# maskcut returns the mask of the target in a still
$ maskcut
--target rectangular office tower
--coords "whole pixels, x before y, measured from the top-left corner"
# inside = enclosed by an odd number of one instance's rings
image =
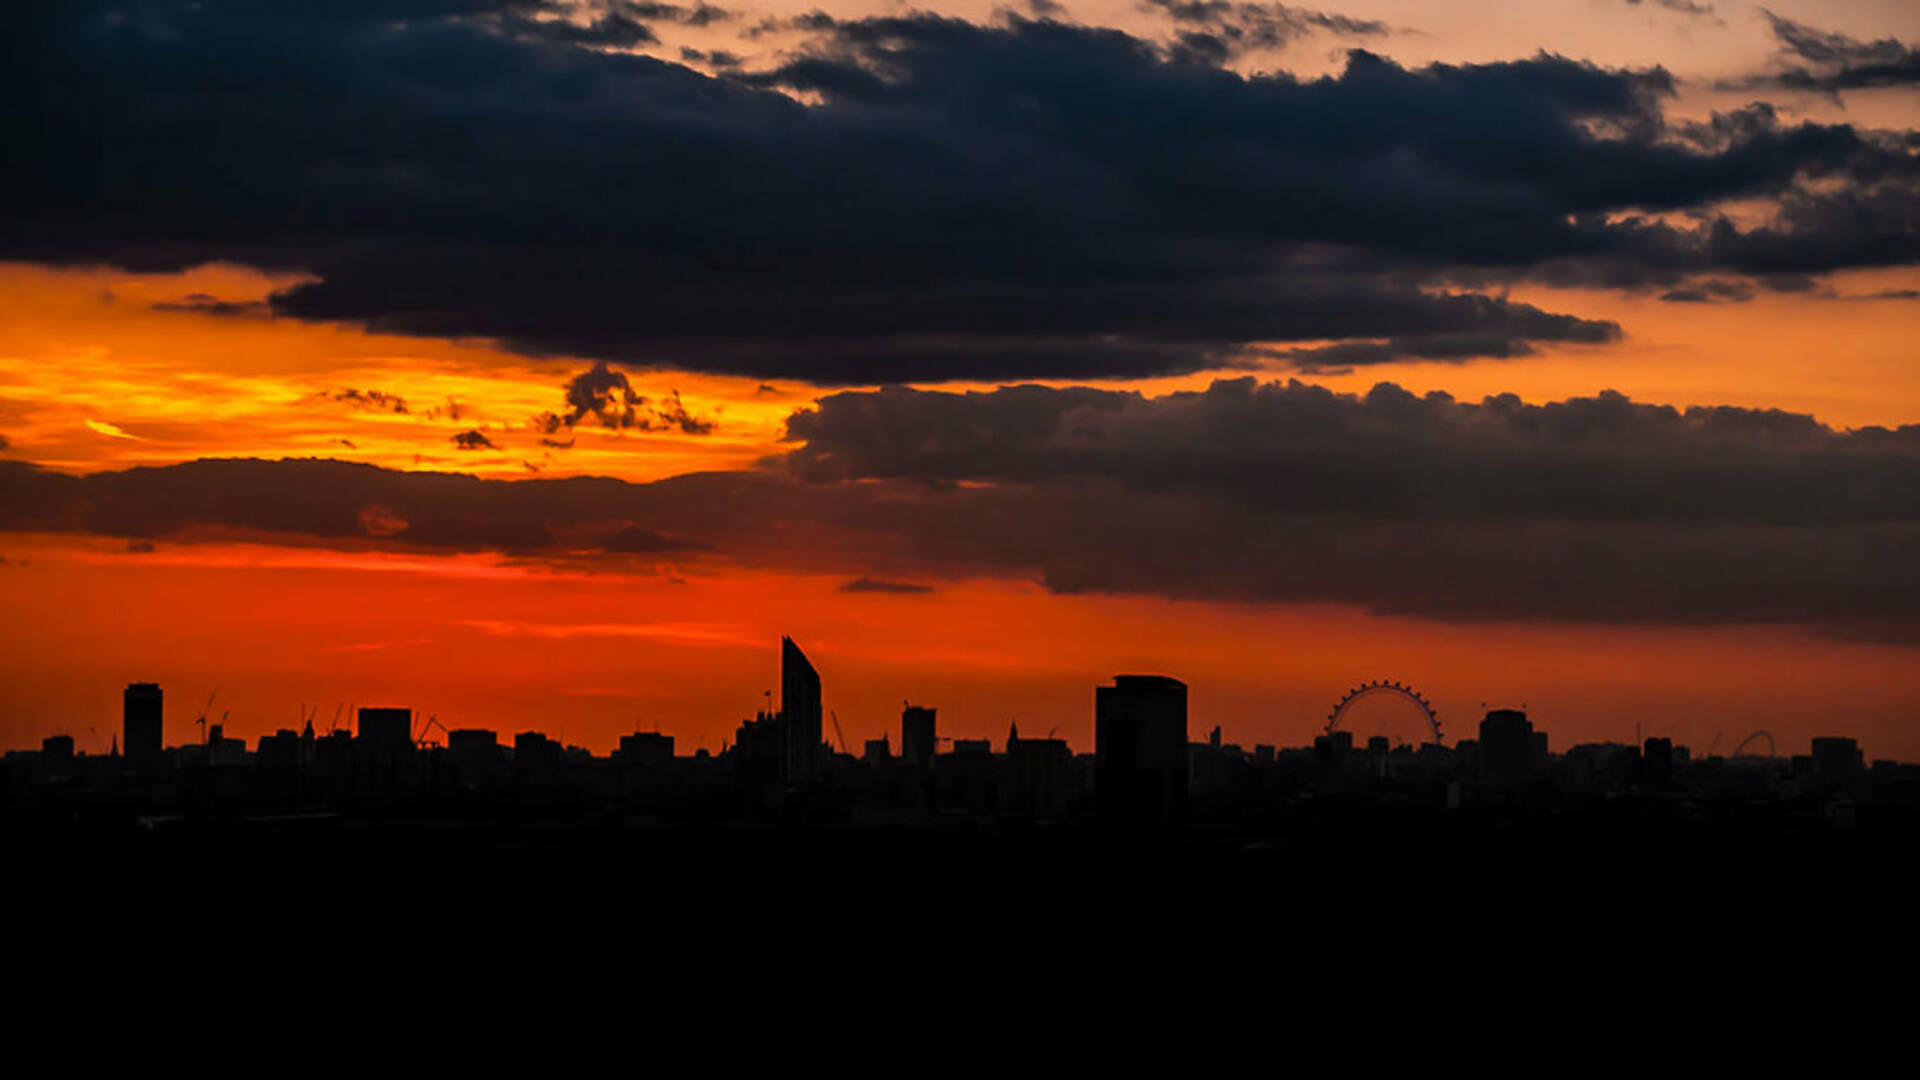
[[[129,763],[137,767],[148,767],[158,762],[163,748],[163,698],[161,686],[151,683],[131,683],[126,687],[123,697],[123,730],[121,740],[123,754]]]
[[[781,717],[785,740],[785,780],[796,782],[814,778],[819,771],[822,737],[822,698],[820,678],[804,654],[791,638],[782,636]]]
[[[384,746],[393,749],[406,749],[412,747],[412,710],[405,708],[383,707],[365,707],[358,710],[358,741],[365,744]]]
[[[1187,687],[1174,678],[1148,675],[1116,675],[1113,687],[1096,687],[1095,796],[1103,817],[1112,823],[1135,826],[1173,826],[1185,822],[1188,791]]]
[[[902,714],[902,759],[907,765],[922,768],[932,768],[936,751],[936,708],[906,705]]]

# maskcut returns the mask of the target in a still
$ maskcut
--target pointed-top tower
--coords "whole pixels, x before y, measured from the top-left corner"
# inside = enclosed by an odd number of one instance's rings
[[[822,727],[822,698],[820,678],[806,656],[791,638],[783,636],[781,672],[781,721],[786,745],[785,776],[790,783],[814,779],[818,774],[821,759]]]

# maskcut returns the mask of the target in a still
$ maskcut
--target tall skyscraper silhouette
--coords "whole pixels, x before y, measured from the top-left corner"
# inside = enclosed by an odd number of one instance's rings
[[[153,683],[131,683],[126,687],[123,697],[123,714],[122,751],[129,764],[137,768],[149,767],[159,760],[163,746],[163,697],[161,687]]]
[[[902,743],[901,758],[910,766],[927,768],[933,765],[936,752],[936,708],[906,705],[902,714]]]
[[[1135,826],[1174,825],[1185,821],[1188,788],[1187,687],[1177,679],[1152,675],[1116,675],[1113,686],[1096,688],[1095,761],[1095,795],[1107,820]]]
[[[819,771],[822,737],[822,698],[820,678],[808,659],[790,637],[782,637],[781,692],[781,719],[786,745],[785,767],[786,779],[795,782],[813,779]]]

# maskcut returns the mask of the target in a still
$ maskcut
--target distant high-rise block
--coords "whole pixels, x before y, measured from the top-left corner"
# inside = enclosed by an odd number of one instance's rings
[[[1815,786],[1824,790],[1842,787],[1865,771],[1864,757],[1855,739],[1843,737],[1815,737],[1811,742],[1811,754]]]
[[[1669,737],[1648,737],[1643,741],[1640,768],[1643,781],[1654,786],[1664,786],[1672,780],[1675,762],[1675,749]]]
[[[412,746],[412,711],[406,708],[369,707],[358,710],[358,740],[364,743],[403,748]]]
[[[163,698],[161,686],[151,683],[131,683],[126,687],[123,697],[123,715],[122,752],[129,763],[137,767],[150,766],[159,760],[163,746]]]
[[[64,764],[70,762],[75,757],[75,744],[72,736],[63,733],[43,738],[41,746],[41,759],[43,763],[53,763]]]
[[[902,714],[902,759],[907,765],[924,768],[932,766],[936,752],[936,708],[907,705]]]
[[[1118,675],[1111,687],[1096,687],[1095,748],[1095,796],[1108,820],[1135,825],[1170,825],[1184,823],[1188,792],[1187,687],[1177,679],[1151,675]]]
[[[1002,794],[1002,809],[1015,815],[1038,818],[1057,818],[1065,815],[1068,800],[1072,755],[1063,739],[1010,739],[1006,755],[1006,780]]]
[[[1482,775],[1486,780],[1501,783],[1515,783],[1538,779],[1545,771],[1546,742],[1545,733],[1535,731],[1525,712],[1511,709],[1498,709],[1487,712],[1478,730]]]
[[[540,732],[527,731],[515,734],[514,749],[515,766],[522,774],[544,772],[558,768],[565,763],[564,745]]]
[[[625,764],[640,766],[659,767],[669,766],[673,763],[675,742],[673,736],[657,732],[637,732],[621,736],[619,740],[618,757]]]
[[[820,677],[792,638],[782,637],[781,718],[786,742],[785,779],[795,782],[813,779],[819,771],[822,740],[822,694]]]

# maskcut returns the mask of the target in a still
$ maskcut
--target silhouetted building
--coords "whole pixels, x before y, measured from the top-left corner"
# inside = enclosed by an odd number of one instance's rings
[[[675,741],[673,736],[657,732],[636,732],[620,736],[617,755],[626,764],[650,767],[670,766],[673,762]]]
[[[497,733],[487,729],[455,729],[448,733],[448,751],[456,757],[482,757],[493,754],[500,749]]]
[[[561,743],[539,732],[529,731],[515,734],[514,753],[516,769],[523,774],[544,772],[557,769],[564,763],[564,749]]]
[[[1820,791],[1830,791],[1845,787],[1866,771],[1862,752],[1854,739],[1841,737],[1815,737],[1811,744],[1812,782]]]
[[[1621,789],[1636,780],[1643,779],[1646,771],[1641,753],[1635,747],[1613,743],[1588,743],[1571,745],[1562,757],[1559,772],[1563,785],[1570,791],[1586,794]]]
[[[151,683],[131,683],[126,687],[123,697],[123,731],[121,740],[122,752],[128,763],[137,768],[148,768],[158,763],[163,747],[163,698],[161,686]]]
[[[1511,709],[1498,709],[1487,712],[1479,728],[1479,741],[1482,777],[1494,783],[1522,783],[1540,778],[1544,774],[1546,744],[1543,732],[1535,731],[1525,712]]]
[[[378,707],[366,707],[358,710],[358,741],[368,746],[391,750],[404,750],[412,747],[412,711],[406,708]]]
[[[215,724],[210,726],[204,748],[206,764],[228,766],[244,764],[247,756],[245,740],[241,738],[232,738],[225,736],[223,725]]]
[[[302,762],[303,747],[311,742],[311,729],[309,724],[307,737],[290,729],[279,729],[274,734],[262,736],[258,741],[256,751],[256,762],[261,768],[282,771],[296,770]]]
[[[975,815],[989,814],[995,807],[999,777],[996,761],[988,739],[957,739],[952,742],[950,753],[940,756],[937,763],[939,796],[942,807],[951,810],[962,810]]]
[[[786,742],[785,777],[789,782],[800,782],[816,777],[820,768],[822,737],[822,694],[819,676],[804,654],[791,638],[783,637],[781,673],[781,720]]]
[[[736,731],[732,751],[737,778],[742,784],[759,785],[775,782],[784,774],[786,759],[786,741],[780,716],[763,712],[742,723]]]
[[[887,738],[883,737],[879,739],[867,740],[864,745],[863,760],[869,764],[884,765],[890,762],[892,757],[890,743]]]
[[[936,727],[936,712],[934,708],[907,705],[902,712],[902,760],[908,765],[923,768],[931,767],[936,753],[937,738]]]
[[[1640,766],[1644,783],[1654,787],[1666,787],[1672,783],[1675,760],[1674,748],[1671,739],[1666,737],[1648,737],[1643,743]]]
[[[1152,675],[1117,675],[1113,687],[1096,687],[1095,746],[1095,793],[1103,816],[1111,822],[1136,825],[1175,825],[1185,821],[1188,787],[1187,687],[1176,679]]]
[[[448,731],[444,760],[451,764],[458,782],[467,786],[483,786],[505,778],[509,772],[507,756],[496,732],[488,729],[472,729],[462,728]]]
[[[1012,814],[1040,819],[1053,819],[1065,816],[1071,779],[1072,755],[1064,740],[1020,738],[1016,736],[1009,739],[1006,756],[1006,781],[1002,794],[1002,809]]]
[[[44,765],[64,765],[70,763],[75,755],[75,744],[71,735],[59,734],[43,738],[41,746],[41,760]]]

